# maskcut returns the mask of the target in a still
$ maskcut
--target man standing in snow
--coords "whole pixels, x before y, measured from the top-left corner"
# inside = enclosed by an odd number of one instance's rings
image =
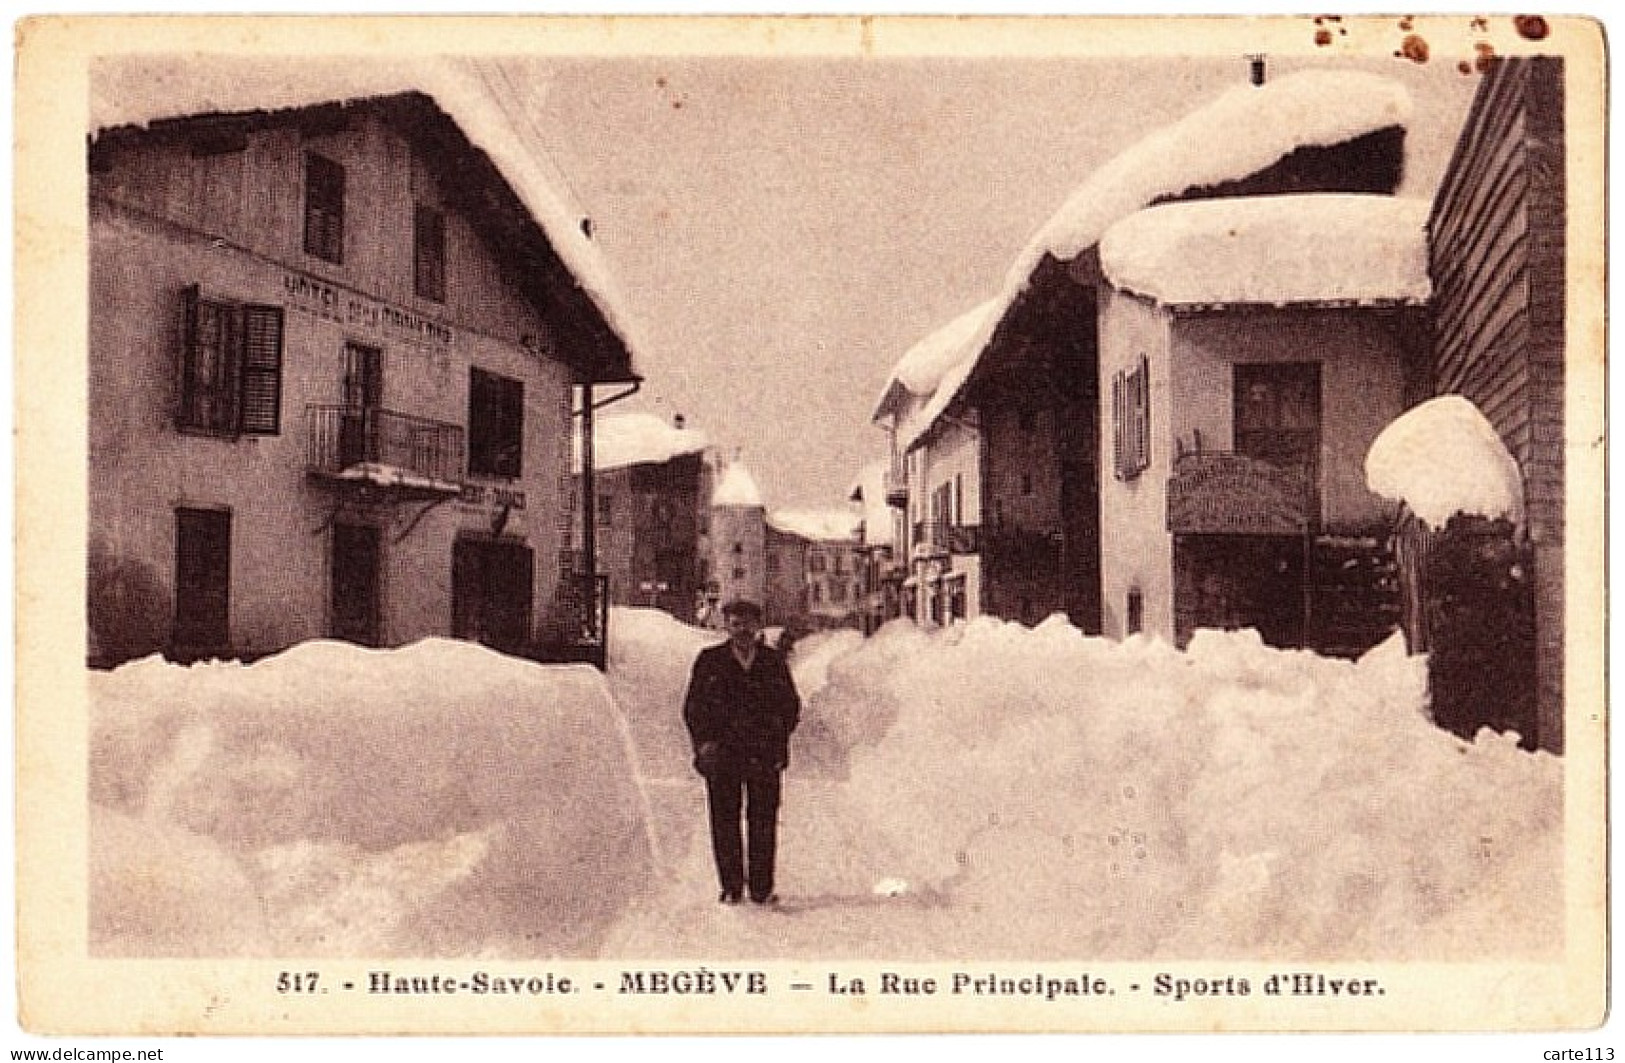
[[[682,714],[693,744],[695,769],[706,779],[712,843],[721,889],[720,902],[738,904],[748,886],[751,899],[759,904],[775,904],[774,871],[782,773],[787,764],[789,737],[799,721],[800,700],[783,654],[760,641],[763,616],[760,604],[735,599],[722,608],[728,641],[702,650],[694,664]],[[746,868],[747,846],[741,836],[741,809],[748,829],[748,879]]]

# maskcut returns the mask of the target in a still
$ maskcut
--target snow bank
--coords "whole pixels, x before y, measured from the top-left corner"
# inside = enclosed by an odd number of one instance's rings
[[[555,955],[590,948],[651,875],[646,812],[622,718],[600,674],[587,666],[541,667],[462,642],[431,639],[392,652],[314,641],[249,666],[213,663],[181,668],[152,657],[91,677],[91,948],[100,955]]]
[[[1426,226],[1429,204],[1424,200],[1353,194],[1311,194],[1211,200],[1166,204],[1137,212],[1109,227],[1099,243],[1103,270],[1114,285],[1166,305],[1407,302],[1418,303],[1429,297]]]
[[[594,468],[601,470],[645,463],[663,463],[680,456],[704,452],[709,447],[709,441],[705,433],[697,429],[681,428],[654,414],[634,413],[597,418],[594,423],[593,444]],[[581,455],[578,441],[574,457],[575,469],[580,470]]]
[[[1137,636],[1119,644],[1084,637],[1057,617],[1035,629],[985,619],[931,637],[894,624],[835,666],[816,710],[850,746],[851,775],[837,817],[870,825],[857,850],[842,854],[841,889],[860,892],[886,881],[937,897],[961,913],[952,947],[960,955],[1024,957],[1353,957],[1439,959],[1550,951],[1561,942],[1561,762],[1486,733],[1469,746],[1426,721],[1425,666],[1394,640],[1356,664],[1268,647],[1252,632],[1199,632],[1186,653]]]
[[[617,703],[623,706],[642,770],[651,778],[692,778],[690,742],[681,718],[681,708],[693,662],[700,650],[723,640],[723,634],[680,622],[664,611],[646,608],[614,607],[610,610],[607,677]]]
[[[1524,519],[1521,471],[1492,425],[1470,401],[1459,395],[1443,395],[1412,408],[1385,427],[1368,450],[1365,463],[1367,485],[1376,494],[1406,503],[1419,519],[1434,529],[1442,528],[1456,512],[1506,520],[1519,527]]]

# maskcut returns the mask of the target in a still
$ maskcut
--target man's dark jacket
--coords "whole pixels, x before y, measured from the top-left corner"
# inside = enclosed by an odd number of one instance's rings
[[[750,671],[741,666],[728,642],[702,650],[694,664],[682,713],[702,771],[708,773],[710,765],[739,772],[781,769],[787,765],[789,736],[798,724],[801,704],[784,656],[771,646],[758,644]]]

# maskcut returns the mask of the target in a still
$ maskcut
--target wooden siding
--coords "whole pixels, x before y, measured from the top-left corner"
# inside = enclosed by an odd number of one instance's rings
[[[1523,471],[1529,540],[1534,550],[1541,745],[1562,749],[1562,591],[1564,398],[1565,214],[1562,60],[1558,58],[1499,59],[1484,76],[1436,200],[1429,222],[1435,332],[1434,393],[1459,393],[1474,402],[1494,426]]]

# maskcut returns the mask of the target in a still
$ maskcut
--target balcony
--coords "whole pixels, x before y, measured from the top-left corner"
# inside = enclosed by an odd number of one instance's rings
[[[908,500],[908,485],[905,475],[899,470],[886,470],[883,474],[882,481],[886,504],[891,508],[902,509],[906,507]]]
[[[946,521],[922,521],[913,524],[913,540],[917,553],[923,546],[927,552],[939,554],[968,555],[980,553],[981,547],[981,529],[979,525],[954,524]]]
[[[1204,451],[1182,455],[1176,460],[1167,493],[1167,529],[1174,534],[1209,534],[1275,536],[1300,536],[1320,523],[1313,471],[1303,466],[1278,466],[1267,461],[1234,452]]]
[[[350,486],[403,500],[454,497],[462,492],[461,478],[464,466],[464,435],[462,427],[380,408],[357,409],[341,406],[311,406],[307,408],[307,472],[310,477],[336,487]]]

